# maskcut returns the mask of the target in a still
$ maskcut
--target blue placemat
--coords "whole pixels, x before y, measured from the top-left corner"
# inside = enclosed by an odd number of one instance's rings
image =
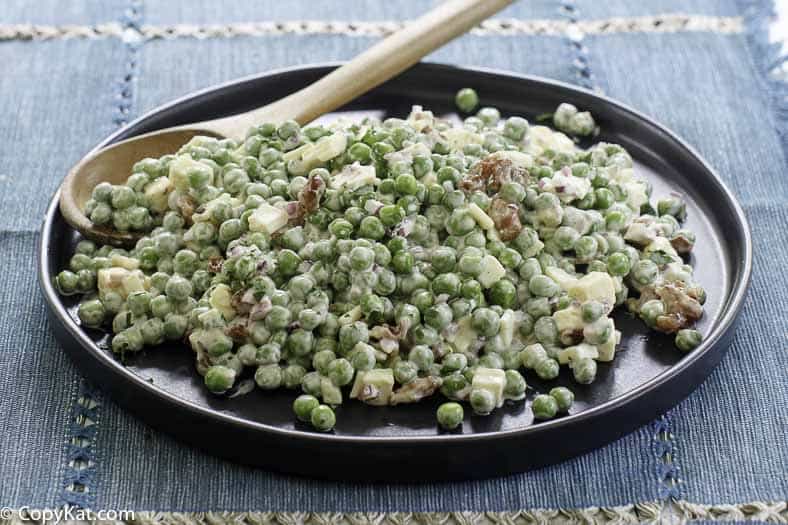
[[[788,205],[787,88],[769,77],[769,69],[780,61],[776,51],[765,43],[768,1],[702,0],[523,0],[483,27],[436,52],[429,60],[526,72],[591,87],[623,101],[663,122],[693,144],[723,176],[746,210],[753,229],[755,262],[752,286],[732,348],[717,370],[693,395],[666,416],[593,453],[539,471],[486,481],[408,486],[339,484],[284,476],[225,462],[183,445],[137,421],[83,379],[56,344],[47,323],[34,272],[37,232],[45,206],[68,167],[104,136],[148,109],[185,93],[243,75],[285,66],[351,58],[399,23],[433,6],[433,0],[256,1],[227,3],[210,0],[5,0],[0,7],[0,232],[2,308],[0,322],[0,507],[56,508],[64,505],[149,511],[136,517],[153,521],[338,522],[430,522],[664,521],[670,519],[788,521],[788,386],[786,370],[788,291],[786,280]]]

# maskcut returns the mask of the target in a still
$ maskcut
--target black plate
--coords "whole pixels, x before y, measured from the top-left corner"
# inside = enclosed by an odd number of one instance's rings
[[[496,476],[543,466],[592,450],[629,432],[669,409],[695,389],[719,362],[729,344],[751,273],[751,239],[745,216],[732,195],[709,166],[690,147],[665,128],[620,103],[565,84],[534,77],[422,63],[324,119],[345,115],[406,116],[412,104],[420,104],[442,116],[453,113],[453,96],[459,87],[474,86],[480,93],[484,104],[499,107],[503,113],[532,117],[551,110],[565,100],[592,111],[602,128],[599,139],[624,145],[635,159],[637,171],[653,183],[655,196],[676,190],[688,196],[688,225],[698,236],[692,260],[696,276],[709,295],[699,329],[706,335],[703,345],[686,357],[676,350],[670,337],[647,332],[641,323],[621,311],[615,321],[624,334],[616,360],[600,366],[597,380],[590,386],[576,386],[563,371],[559,382],[571,387],[578,397],[571,414],[549,422],[534,423],[528,402],[511,403],[487,418],[467,415],[461,432],[444,433],[437,428],[434,413],[439,400],[392,408],[373,408],[354,401],[340,406],[335,432],[319,434],[296,422],[290,410],[294,392],[265,393],[259,390],[233,400],[209,395],[193,367],[192,352],[182,344],[147,350],[124,366],[106,349],[107,335],[91,330],[83,330],[75,319],[75,300],[58,297],[51,284],[52,277],[66,265],[78,236],[63,221],[54,195],[42,228],[39,269],[40,280],[55,335],[83,372],[120,404],[148,423],[219,456],[272,469],[321,477],[396,480],[460,479]],[[191,95],[154,110],[106,139],[100,146],[155,129],[240,112],[277,99],[322,77],[336,65],[289,69],[235,81]],[[549,388],[530,373],[525,375],[535,394]]]

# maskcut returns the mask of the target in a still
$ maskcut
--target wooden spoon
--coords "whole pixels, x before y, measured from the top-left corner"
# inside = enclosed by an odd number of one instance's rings
[[[228,117],[160,130],[131,138],[111,145],[84,158],[70,170],[61,187],[60,200],[60,211],[67,222],[86,237],[99,243],[120,246],[133,246],[142,234],[138,232],[122,232],[93,224],[83,213],[85,204],[97,184],[104,181],[122,185],[128,177],[135,162],[147,157],[157,158],[174,152],[196,135],[242,139],[249,127],[265,122],[280,122],[291,118],[303,125],[327,112],[332,111],[405,70],[426,55],[456,37],[464,33],[483,20],[510,4],[514,0],[449,0],[417,19],[341,67],[309,86],[282,99],[257,109]]]

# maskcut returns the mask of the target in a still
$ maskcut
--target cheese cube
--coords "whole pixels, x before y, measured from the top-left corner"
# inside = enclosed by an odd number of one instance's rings
[[[316,144],[315,148],[309,154],[304,156],[304,161],[314,157],[321,162],[325,162],[343,154],[347,146],[347,137],[344,132],[338,132],[331,135],[320,138]]]
[[[367,371],[361,371],[357,372],[355,381],[351,391],[350,397],[360,400],[368,404],[378,406],[383,406],[388,405],[393,390],[394,380],[392,369],[374,369]]]
[[[139,270],[135,270],[130,272],[123,278],[122,283],[123,296],[125,297],[134,292],[146,290],[146,285],[145,287],[146,280],[145,275]]]
[[[472,382],[472,389],[483,389],[493,394],[497,407],[502,406],[504,400],[503,395],[504,389],[506,385],[506,379],[504,370],[485,368],[479,367],[474,374]]]
[[[592,359],[596,359],[599,355],[597,347],[586,343],[582,343],[578,345],[568,347],[559,351],[558,354],[558,359],[561,364],[566,364],[576,360],[588,358]]]
[[[642,205],[648,203],[648,198],[645,185],[642,181],[634,181],[623,184],[623,186],[627,192],[627,203],[629,207],[638,212],[640,211]]]
[[[545,270],[545,274],[552,279],[557,282],[563,291],[567,291],[570,286],[577,281],[577,277],[572,276],[567,272],[562,269],[555,266],[551,266]]]
[[[457,331],[452,334],[447,334],[447,341],[451,343],[454,348],[457,352],[464,352],[468,350],[474,342],[478,341],[478,333],[473,329],[470,315],[458,320],[457,327]]]
[[[209,180],[209,184],[213,184],[213,172],[211,168],[205,164],[195,160],[190,155],[179,155],[169,164],[169,177],[170,181],[175,188],[185,191],[189,189],[189,174],[194,171],[202,171],[210,175]]]
[[[504,345],[504,347],[508,349],[511,345],[513,340],[515,324],[515,313],[511,310],[505,310],[500,319],[499,335]]]
[[[167,177],[160,177],[145,186],[144,193],[150,204],[151,209],[156,212],[162,213],[168,209],[168,195],[173,187],[170,181]]]
[[[515,167],[527,169],[532,168],[534,165],[533,157],[529,154],[513,150],[503,150],[492,153],[489,157],[496,159],[502,159],[509,160]]]
[[[497,258],[491,255],[485,255],[482,261],[482,269],[477,279],[484,288],[489,288],[506,275],[506,271]]]
[[[589,300],[594,300],[604,304],[608,314],[613,308],[615,304],[615,286],[613,280],[608,273],[600,272],[591,272],[570,285],[568,289],[569,295],[582,303]]]
[[[228,321],[234,318],[236,314],[234,309],[232,306],[232,290],[225,284],[219,284],[211,291],[209,298],[209,304],[214,308],[221,312],[224,319]]]
[[[617,330],[613,330],[608,340],[605,342],[597,346],[598,352],[597,360],[607,362],[612,361],[615,355],[616,347],[620,342],[621,336],[621,332]]]
[[[321,377],[321,396],[324,403],[331,405],[338,405],[342,403],[342,393],[339,387],[334,384],[328,377]]]
[[[475,203],[471,203],[468,208],[471,216],[475,219],[477,223],[482,229],[489,230],[494,228],[494,223],[492,219]]]
[[[353,191],[365,186],[376,184],[379,180],[376,176],[376,171],[374,166],[368,166],[362,165],[357,162],[350,165],[345,166],[342,171],[332,176],[329,182],[329,186],[333,189],[347,189]]]
[[[286,211],[266,203],[263,204],[256,208],[249,218],[249,230],[255,232],[263,232],[270,235],[287,225],[288,221],[288,216]]]
[[[134,270],[139,268],[139,260],[117,254],[116,254],[111,257],[110,262],[112,267],[119,267],[128,270]]]
[[[478,134],[464,128],[452,127],[441,133],[448,143],[451,149],[460,149],[469,144],[483,144],[483,138]]]
[[[582,316],[581,308],[575,304],[573,304],[566,308],[555,312],[552,316],[559,334],[566,332],[574,332],[580,330],[582,330],[584,323]]]
[[[681,260],[676,251],[666,237],[656,237],[653,241],[644,248],[644,254],[649,254],[655,252],[661,252],[672,258],[676,262],[680,262]]]
[[[127,269],[120,267],[100,268],[97,273],[97,283],[99,292],[115,291],[122,286],[123,279],[130,273]]]
[[[357,321],[361,318],[362,314],[360,305],[358,305],[346,312],[338,318],[338,323],[341,325],[348,325],[353,323]]]

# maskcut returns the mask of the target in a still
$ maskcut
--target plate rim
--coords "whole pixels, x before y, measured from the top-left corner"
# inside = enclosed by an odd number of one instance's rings
[[[653,378],[618,396],[578,413],[553,420],[540,422],[524,427],[486,432],[413,436],[382,436],[342,435],[284,428],[235,416],[182,398],[146,380],[129,369],[92,341],[68,313],[52,283],[47,277],[50,260],[47,241],[51,241],[54,218],[59,212],[58,206],[60,187],[55,190],[45,213],[39,232],[37,271],[40,288],[49,307],[80,347],[116,376],[146,390],[173,408],[249,430],[268,433],[281,438],[294,438],[304,441],[367,444],[403,445],[427,442],[431,444],[483,441],[494,439],[514,439],[575,424],[604,415],[643,396],[673,378],[709,352],[714,351],[716,343],[724,336],[735,322],[742,308],[751,281],[752,267],[752,235],[748,219],[737,199],[716,171],[690,144],[660,122],[617,100],[585,88],[557,80],[500,69],[472,66],[461,66],[423,61],[411,67],[479,73],[541,84],[569,90],[594,98],[624,111],[643,123],[647,123],[689,153],[708,173],[735,213],[735,220],[741,227],[743,234],[741,271],[733,277],[734,283],[730,291],[730,300],[723,302],[721,316],[698,348]],[[240,77],[191,92],[151,109],[101,140],[87,155],[122,138],[127,130],[185,103],[197,103],[203,98],[233,86],[270,77],[311,70],[330,70],[343,65],[344,61],[331,61],[284,67]]]

